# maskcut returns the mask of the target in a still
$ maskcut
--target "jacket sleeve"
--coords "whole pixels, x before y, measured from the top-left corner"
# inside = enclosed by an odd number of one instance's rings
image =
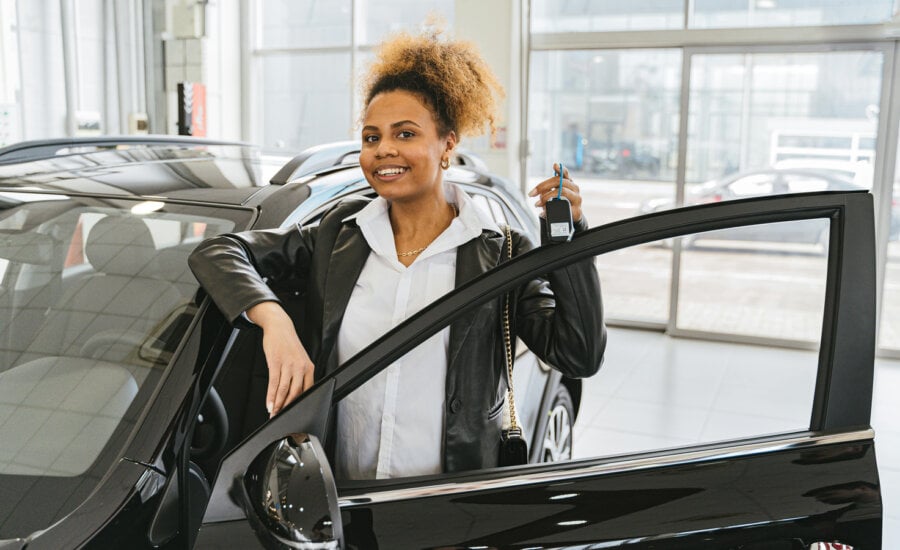
[[[606,343],[606,331],[603,318],[601,291],[597,273],[592,256],[549,273],[545,277],[534,279],[519,288],[515,305],[516,333],[535,354],[568,377],[579,378],[594,375],[601,366]],[[517,244],[516,255],[526,252],[531,246],[523,237]],[[576,225],[576,233],[588,229],[583,217]],[[543,234],[545,221],[541,220]]]
[[[265,301],[279,301],[272,287],[289,286],[303,288],[308,275],[310,262],[315,240],[315,227],[307,230],[301,230],[298,225],[286,229],[256,230],[218,236],[204,241],[189,256],[189,265],[195,276],[222,312],[233,323],[250,307]]]

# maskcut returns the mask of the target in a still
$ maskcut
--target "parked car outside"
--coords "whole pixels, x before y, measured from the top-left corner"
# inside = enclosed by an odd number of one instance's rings
[[[804,167],[786,161],[783,165],[737,173],[696,185],[687,186],[685,205],[707,204],[753,197],[824,191],[861,191],[866,190],[854,181],[859,176],[835,169],[819,167]],[[795,223],[788,227],[776,224],[769,224],[696,234],[682,239],[682,246],[688,248],[702,241],[752,241],[764,243],[800,243],[817,245],[820,251],[824,251],[828,245],[829,231],[827,224],[820,220],[811,220],[806,223]],[[674,208],[674,199],[658,198],[642,202],[640,213],[648,213]],[[894,211],[891,222],[889,240],[900,239],[900,216]]]
[[[874,353],[875,278],[871,196],[863,192],[815,193],[708,204],[624,220],[578,234],[571,242],[534,249],[463,285],[398,326],[315,385],[271,421],[261,406],[267,380],[257,330],[230,326],[187,271],[186,255],[207,235],[247,228],[312,223],[335,199],[370,193],[346,143],[315,148],[286,164],[267,185],[259,175],[272,170],[253,147],[164,139],[153,145],[104,138],[93,153],[87,143],[68,144],[78,153],[56,155],[54,146],[0,150],[0,252],[3,369],[0,384],[0,548],[364,548],[475,547],[816,548],[836,542],[860,548],[880,548],[882,508],[870,419]],[[809,217],[828,218],[837,229],[828,266],[828,302],[808,430],[631,454],[567,460],[564,452],[547,457],[541,444],[531,446],[531,465],[389,480],[335,481],[329,463],[329,418],[339,402],[418,344],[522,282],[572,262],[687,233]],[[533,444],[556,429],[555,441],[564,441],[568,425],[558,410],[577,415],[581,388],[520,356],[516,371],[517,405],[539,411],[531,421]],[[477,158],[465,156],[446,176],[464,187],[494,215],[531,232],[534,222],[513,188],[478,168]],[[296,304],[294,288],[280,294],[288,308]]]

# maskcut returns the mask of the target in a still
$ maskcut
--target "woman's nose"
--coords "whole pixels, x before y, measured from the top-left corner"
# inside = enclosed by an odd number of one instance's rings
[[[397,154],[396,149],[393,145],[389,140],[380,140],[376,149],[375,154],[377,158],[382,158],[391,156],[395,156]]]

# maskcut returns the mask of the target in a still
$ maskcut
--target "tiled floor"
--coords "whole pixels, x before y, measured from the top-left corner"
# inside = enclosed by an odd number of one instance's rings
[[[605,361],[599,374],[586,381],[585,396],[575,429],[575,456],[606,455],[804,429],[809,422],[817,360],[815,352],[674,338],[655,332],[612,328]],[[872,423],[876,433],[876,445],[884,509],[884,548],[900,548],[900,401],[892,397],[900,391],[900,361],[878,359],[876,365]]]

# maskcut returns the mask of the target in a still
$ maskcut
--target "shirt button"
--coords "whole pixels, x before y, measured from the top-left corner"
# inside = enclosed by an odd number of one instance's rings
[[[451,413],[456,413],[460,410],[461,406],[462,405],[460,400],[458,399],[453,399],[450,404],[450,409]]]

